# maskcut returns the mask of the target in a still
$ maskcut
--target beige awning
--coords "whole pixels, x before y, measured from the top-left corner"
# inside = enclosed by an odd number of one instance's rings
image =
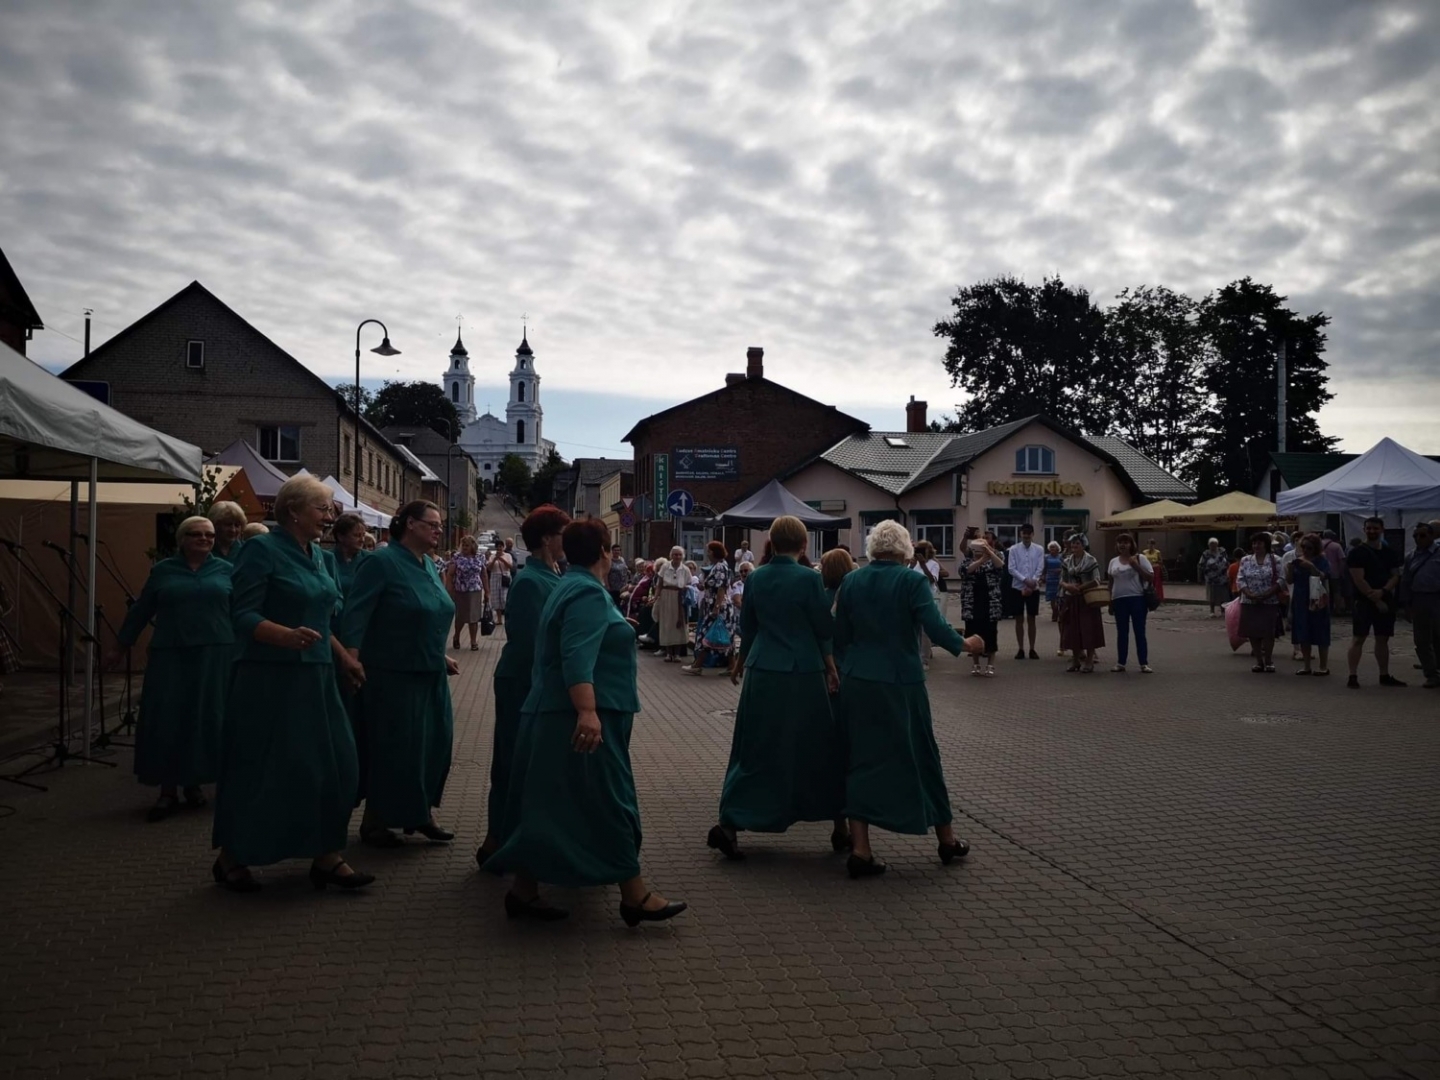
[[[1185,513],[1189,508],[1182,504],[1166,498],[1156,502],[1130,509],[1098,521],[1096,526],[1102,530],[1114,530],[1130,528],[1165,528],[1167,513]]]
[[[1250,527],[1279,526],[1294,524],[1295,518],[1278,516],[1275,504],[1246,493],[1235,491],[1167,514],[1165,518],[1167,527],[1178,529],[1232,529]]]

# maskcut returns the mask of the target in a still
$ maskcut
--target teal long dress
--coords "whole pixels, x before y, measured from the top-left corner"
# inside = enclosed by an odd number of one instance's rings
[[[317,544],[304,548],[286,532],[281,530],[247,541],[233,569],[232,621],[240,650],[227,699],[220,778],[217,788],[213,842],[245,865],[263,865],[294,857],[316,857],[345,848],[359,778],[355,744],[333,672],[330,627],[340,590]],[[303,652],[256,642],[255,629],[266,620],[288,627],[308,626],[322,636]]]
[[[365,794],[370,814],[388,827],[415,828],[430,822],[431,808],[439,805],[452,760],[453,714],[445,647],[455,607],[430,559],[418,556],[397,542],[360,564],[347,594],[339,624],[339,640],[348,648],[358,649],[367,678],[358,696],[365,725],[368,766]]]
[[[842,731],[834,717],[825,678],[825,658],[832,653],[833,621],[820,575],[788,556],[780,556],[749,574],[740,611],[741,663],[745,672],[733,733],[731,751],[720,801],[720,823],[731,829],[780,833],[798,821],[832,821],[841,815],[844,800],[845,758]]]
[[[506,608],[506,641],[494,673],[495,721],[487,811],[487,833],[497,844],[503,842],[505,834],[505,808],[508,801],[513,758],[524,704],[531,688],[531,677],[541,612],[562,577],[541,559],[532,556],[513,577]]]
[[[923,666],[916,643],[916,630],[922,627],[934,645],[958,656],[964,649],[963,639],[944,619],[934,601],[926,578],[897,563],[879,560],[849,574],[839,592],[836,609],[836,645],[842,653],[839,709],[848,739],[849,765],[846,781],[845,816],[895,832],[921,835],[938,825],[951,824],[952,814],[933,726]]]
[[[635,636],[603,586],[590,572],[574,567],[556,585],[540,616],[530,692],[525,702],[514,758],[505,818],[506,840],[485,863],[485,868],[499,874],[522,869],[543,882],[570,888],[618,883],[638,876],[641,826],[629,751],[633,715],[639,710]],[[571,746],[577,715],[569,700],[570,686],[593,684],[603,741],[593,753],[577,753]]]
[[[361,697],[340,679],[340,673],[337,667],[336,672],[338,688],[349,718],[356,747],[359,778],[356,800],[356,806],[365,798],[369,769],[369,757],[364,720],[361,711]],[[340,585],[342,609],[359,565],[372,554],[362,549],[351,559],[344,560],[337,549],[324,551],[327,566]],[[331,620],[332,633],[339,637],[340,608]]]
[[[150,640],[135,745],[134,772],[141,784],[166,787],[187,787],[215,781],[219,773],[221,735],[235,640],[230,617],[232,565],[210,555],[194,571],[178,556],[156,562],[136,602],[130,608],[118,632],[120,644],[132,647],[148,622],[155,620],[155,631]]]

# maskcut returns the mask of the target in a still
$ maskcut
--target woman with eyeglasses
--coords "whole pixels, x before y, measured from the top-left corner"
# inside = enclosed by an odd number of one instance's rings
[[[355,688],[364,683],[364,671],[331,634],[331,621],[340,598],[340,587],[318,543],[334,516],[333,492],[308,474],[287,481],[276,495],[274,512],[279,528],[244,545],[234,566],[231,619],[238,645],[226,706],[212,843],[221,850],[212,870],[216,883],[235,892],[254,892],[261,887],[248,868],[305,856],[312,860],[309,875],[314,888],[361,888],[375,879],[352,869],[342,857],[359,782],[355,741],[332,667],[339,663],[345,681]]]
[[[357,572],[340,620],[338,636],[352,658],[362,665],[367,675],[359,696],[366,737],[368,768],[365,784],[365,810],[360,829],[361,840],[375,847],[399,847],[405,843],[392,829],[421,834],[434,843],[449,843],[455,835],[436,824],[432,808],[439,806],[452,761],[453,711],[448,679],[459,672],[458,663],[446,653],[445,642],[456,609],[430,557],[438,547],[443,527],[440,511],[433,503],[416,500],[405,505],[390,523],[390,545],[369,558]]]
[[[135,743],[134,770],[140,784],[160,787],[160,796],[147,815],[151,823],[165,819],[178,808],[177,789],[182,789],[186,804],[194,809],[207,803],[201,785],[214,782],[219,770],[221,727],[235,641],[230,619],[231,564],[212,555],[216,532],[209,518],[194,515],[182,521],[177,531],[179,554],[157,562],[118,631],[119,647],[106,658],[113,667],[153,619],[156,629],[150,641]]]

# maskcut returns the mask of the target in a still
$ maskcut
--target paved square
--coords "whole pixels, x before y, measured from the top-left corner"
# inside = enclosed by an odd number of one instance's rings
[[[1003,647],[996,679],[972,679],[948,656],[932,664],[931,697],[960,832],[974,847],[964,866],[940,867],[932,841],[876,833],[876,850],[892,867],[884,878],[850,883],[820,824],[779,837],[743,837],[750,860],[726,865],[704,847],[722,777],[737,692],[722,678],[691,679],[645,655],[633,752],[646,834],[642,861],[653,884],[692,909],[665,927],[623,928],[614,891],[552,892],[575,913],[559,926],[515,925],[500,911],[504,883],[476,873],[470,855],[483,830],[496,638],[458,657],[456,762],[440,820],[461,832],[454,847],[350,852],[381,880],[365,895],[314,894],[299,862],[269,869],[259,896],[226,895],[209,882],[208,810],[146,825],[151,794],[121,770],[67,768],[44,795],[3,785],[0,953],[0,1072],[15,1077],[424,1077],[488,1075],[652,1078],[717,1076],[1112,1077],[1440,1077],[1440,692],[1378,689],[1367,658],[1362,693],[1345,691],[1341,653],[1329,680],[1254,675],[1200,608],[1166,607],[1152,621],[1152,675],[1064,675],[1051,624],[1042,623],[1041,662],[1015,662]],[[1401,635],[1395,672],[1410,679],[1409,635]]]

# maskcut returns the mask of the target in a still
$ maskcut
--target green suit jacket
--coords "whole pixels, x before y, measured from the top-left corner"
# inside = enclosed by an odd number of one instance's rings
[[[841,671],[845,675],[878,682],[917,683],[926,680],[918,646],[917,631],[923,629],[934,644],[957,656],[964,650],[963,638],[944,620],[932,596],[928,580],[900,563],[878,560],[846,576],[839,590],[836,606],[836,646],[842,656]]]
[[[523,712],[573,711],[568,688],[588,683],[593,685],[597,709],[633,714],[639,711],[635,633],[616,607],[604,585],[583,568],[575,567],[560,579],[541,612],[536,640],[531,688]]]
[[[156,619],[155,632],[150,640],[149,649],[185,648],[194,646],[232,644],[235,639],[230,617],[232,566],[226,561],[211,555],[193,572],[181,556],[163,559],[155,564],[137,600],[130,608],[117,634],[118,640],[127,647],[133,644],[151,619]]]
[[[521,679],[528,688],[535,652],[540,616],[550,596],[562,578],[538,556],[529,559],[512,577],[512,584],[506,598],[505,617],[505,643],[495,669],[495,677]]]
[[[776,672],[809,672],[825,670],[824,658],[832,654],[834,624],[821,576],[814,571],[799,565],[793,557],[777,556],[768,564],[753,571],[746,582],[741,609],[741,661],[744,667]]]
[[[338,635],[345,648],[359,648],[361,663],[366,667],[395,671],[446,671],[445,645],[456,608],[430,559],[417,557],[400,543],[392,543],[359,563],[345,598],[343,611],[338,621]]]
[[[331,664],[331,620],[338,607],[340,588],[333,566],[317,543],[303,549],[288,533],[278,530],[249,540],[241,548],[233,567],[231,617],[237,642],[241,644],[240,659],[248,662],[286,664],[304,663]],[[320,634],[319,640],[301,652],[255,642],[254,632],[263,620],[291,628],[305,626]]]

